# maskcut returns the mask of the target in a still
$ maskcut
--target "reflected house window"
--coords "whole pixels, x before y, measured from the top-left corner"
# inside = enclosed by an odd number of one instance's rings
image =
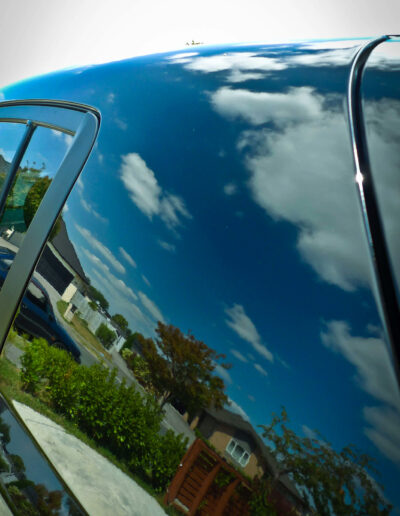
[[[249,461],[250,455],[236,440],[232,438],[229,442],[226,448],[227,453],[234,459],[243,467],[247,465]]]

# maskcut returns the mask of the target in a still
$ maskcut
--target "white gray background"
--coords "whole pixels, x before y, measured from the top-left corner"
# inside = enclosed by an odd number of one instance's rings
[[[308,38],[324,38],[371,36],[400,32],[400,0],[203,0],[195,2],[186,0],[0,0],[0,87],[21,79],[58,69],[81,64],[98,63],[158,51],[179,49],[185,46],[185,42],[193,40],[207,44],[233,42],[284,41]]]

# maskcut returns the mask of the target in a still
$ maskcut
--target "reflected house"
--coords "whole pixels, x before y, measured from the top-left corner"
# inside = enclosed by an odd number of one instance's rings
[[[203,409],[201,415],[196,417],[190,425],[192,429],[197,428],[219,454],[235,467],[241,470],[250,478],[274,476],[277,470],[276,462],[261,438],[250,423],[237,414],[225,409],[217,410],[213,408]],[[275,489],[289,503],[300,509],[305,509],[304,503],[299,493],[287,475],[283,475],[279,480]]]
[[[89,329],[94,335],[98,329],[102,324],[115,333],[116,337],[111,346],[111,348],[119,352],[126,340],[118,326],[111,320],[110,315],[98,306],[96,310],[92,308],[93,304],[92,300],[86,295],[84,295],[77,289],[70,300],[64,316],[70,322],[76,313],[79,312],[79,316],[86,322]]]
[[[78,291],[84,294],[87,290],[88,282],[74,247],[69,238],[68,232],[65,223],[61,217],[59,219],[59,229],[57,233],[53,238],[46,246],[39,262],[37,270],[55,289],[60,294],[63,301],[70,302],[73,296]]]

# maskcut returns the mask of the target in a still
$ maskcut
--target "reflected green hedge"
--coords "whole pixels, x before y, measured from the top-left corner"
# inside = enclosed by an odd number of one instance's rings
[[[89,367],[77,364],[67,352],[50,346],[42,339],[35,339],[27,348],[21,359],[22,366],[21,375],[23,389],[39,397],[57,411],[76,423],[78,427],[102,446],[108,449],[119,459],[127,465],[131,471],[149,477],[154,488],[161,491],[165,488],[174,475],[186,448],[186,443],[181,436],[176,436],[171,430],[164,436],[159,435],[162,414],[158,405],[151,396],[142,395],[131,386],[116,381],[116,369],[110,371],[100,364],[95,364]]]

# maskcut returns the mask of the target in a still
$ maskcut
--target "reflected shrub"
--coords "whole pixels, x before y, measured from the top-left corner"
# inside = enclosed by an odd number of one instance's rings
[[[150,395],[141,395],[133,386],[127,386],[124,380],[119,384],[116,377],[116,370],[110,371],[101,364],[95,364],[89,367],[77,364],[67,352],[50,346],[42,339],[34,339],[21,358],[22,367],[21,374],[23,389],[39,397],[57,411],[76,423],[78,427],[99,444],[109,450],[134,472],[149,477],[157,490],[164,489],[173,476],[186,449],[186,444],[181,437],[169,432],[163,436],[159,435],[162,413],[159,406]]]

